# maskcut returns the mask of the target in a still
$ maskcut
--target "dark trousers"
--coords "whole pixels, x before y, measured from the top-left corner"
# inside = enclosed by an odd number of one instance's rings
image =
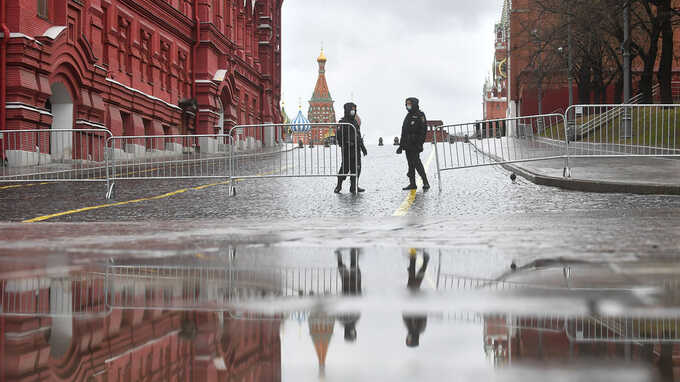
[[[411,256],[409,261],[408,274],[408,278],[407,287],[410,289],[420,289],[420,287],[424,278],[425,274],[429,261],[429,257],[425,257],[420,269],[416,272],[416,256]]]
[[[342,163],[339,172],[338,180],[341,182],[347,178],[344,174],[352,174],[356,172],[357,178],[361,173],[361,158],[359,154],[359,150],[354,147],[347,147],[349,148],[342,147]]]
[[[407,175],[411,181],[415,182],[415,172],[417,171],[420,176],[424,181],[427,179],[424,167],[420,158],[420,152],[416,150],[406,150],[406,155],[408,163],[408,170]]]
[[[342,291],[343,295],[361,295],[361,272],[358,265],[358,250],[352,249],[350,257],[350,267],[348,268],[343,262],[340,254],[337,255],[339,273],[341,277]]]

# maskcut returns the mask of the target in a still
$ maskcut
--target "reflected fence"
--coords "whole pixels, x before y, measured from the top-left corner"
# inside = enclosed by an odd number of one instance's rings
[[[329,297],[342,295],[344,290],[350,289],[350,278],[342,276],[338,268],[316,268],[312,267],[294,268],[236,268],[222,264],[200,265],[132,265],[110,264],[105,268],[91,271],[73,271],[60,274],[0,279],[0,315],[11,316],[90,316],[107,313],[114,309],[225,311],[233,309],[241,303],[270,298],[301,298],[317,296]]]
[[[503,164],[517,170],[517,164],[542,161],[552,161],[551,167],[563,166],[563,177],[571,177],[573,159],[640,157],[655,158],[680,157],[680,105],[634,104],[613,104],[609,105],[575,105],[568,108],[564,114],[550,114],[479,121],[435,127],[433,137],[440,191],[442,187],[441,174],[446,171]]]
[[[636,343],[643,344],[666,343],[680,343],[680,317],[659,317],[639,315],[635,316],[623,314],[580,314],[574,315],[549,313],[530,315],[520,315],[459,312],[442,317],[449,320],[475,323],[484,322],[485,332],[489,328],[519,329],[562,333],[566,340],[572,343]],[[568,288],[564,286],[553,286],[466,277],[449,274],[439,274],[437,280],[436,289],[445,290],[511,291],[516,290],[578,290],[581,288]],[[668,287],[667,282],[660,282],[659,286]],[[611,291],[616,289],[606,288],[602,291]],[[593,291],[593,288],[582,288],[587,291]],[[677,288],[677,283],[673,281],[672,286]]]

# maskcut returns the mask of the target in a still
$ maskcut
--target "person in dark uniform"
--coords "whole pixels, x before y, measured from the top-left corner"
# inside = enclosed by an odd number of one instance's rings
[[[423,182],[423,189],[427,191],[430,187],[425,170],[420,158],[420,154],[423,150],[423,146],[427,132],[427,122],[425,114],[419,109],[419,100],[416,98],[408,98],[406,101],[406,106],[408,113],[405,118],[403,123],[399,148],[397,150],[397,154],[401,154],[405,150],[408,164],[408,171],[409,185],[402,190],[413,190],[417,189],[415,178],[415,172],[417,171]]]
[[[336,254],[338,263],[338,270],[341,278],[342,296],[358,296],[362,294],[361,285],[361,272],[358,263],[359,249],[353,247],[350,251],[350,266],[349,268],[343,263],[341,251],[336,250]],[[338,319],[344,327],[344,335],[345,341],[350,342],[356,341],[357,334],[356,329],[356,325],[360,317],[360,313],[347,313],[339,315]]]
[[[419,347],[419,336],[425,331],[427,323],[427,316],[422,314],[403,314],[403,320],[408,331],[406,341],[406,345],[409,347]],[[419,270],[416,273],[416,264],[417,254],[416,250],[412,248],[409,254],[409,262],[407,288],[413,292],[419,292],[429,261],[429,255],[425,251],[423,254],[423,262]]]
[[[357,177],[351,175],[350,179],[351,183],[350,190],[353,194],[366,191],[356,185],[361,171],[361,157],[358,152],[361,151],[365,157],[367,153],[360,130],[360,124],[357,120],[356,115],[356,104],[347,102],[344,106],[344,115],[339,122],[345,125],[338,126],[336,133],[337,144],[342,148],[342,164],[339,173],[337,185],[334,191],[336,193],[340,193],[342,189],[342,184],[346,177],[344,174],[350,174],[356,172]]]

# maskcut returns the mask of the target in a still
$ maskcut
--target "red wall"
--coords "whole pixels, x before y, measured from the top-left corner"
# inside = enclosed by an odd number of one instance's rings
[[[280,46],[282,0],[259,0],[252,10],[252,1],[232,0],[209,0],[198,4],[199,24],[193,17],[193,2],[181,0],[92,0],[84,2],[49,0],[49,19],[45,20],[37,16],[37,0],[7,0],[9,27],[13,35],[8,45],[7,102],[22,107],[7,109],[7,129],[48,129],[53,119],[44,107],[51,94],[50,85],[58,81],[66,84],[74,101],[74,120],[76,129],[85,122],[108,128],[116,135],[124,134],[120,112],[130,113],[130,131],[144,134],[144,119],[153,121],[155,134],[164,130],[168,133],[216,133],[218,121],[218,98],[224,106],[226,130],[234,124],[280,122],[279,106],[281,85]],[[196,98],[198,106],[196,118],[184,113],[177,106],[181,98]],[[67,26],[63,32],[50,37],[44,34],[52,26]],[[215,78],[220,69],[226,71],[225,77]],[[200,43],[196,45],[196,24]]]

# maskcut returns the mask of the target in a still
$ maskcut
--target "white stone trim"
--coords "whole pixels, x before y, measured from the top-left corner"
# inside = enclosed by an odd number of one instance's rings
[[[107,127],[105,125],[94,122],[87,120],[79,119],[75,121],[75,124],[81,124],[97,128],[103,129],[107,129]]]
[[[49,28],[43,33],[43,36],[47,37],[53,40],[57,38],[66,28],[66,26],[53,26]]]
[[[96,64],[92,66],[94,66],[94,67],[108,72],[108,69],[102,66]]]
[[[195,80],[195,83],[208,83],[212,84],[214,82],[211,80]]]
[[[204,113],[208,113],[213,114],[219,116],[222,114],[216,112],[209,109],[199,109],[198,112]]]
[[[112,362],[116,361],[118,359],[131,354],[144,347],[149,346],[162,341],[167,338],[171,337],[176,336],[180,333],[180,330],[176,330],[168,333],[159,338],[153,339],[131,349],[129,349],[123,352],[105,360],[105,366]]]
[[[34,42],[40,45],[42,45],[42,43],[41,43],[34,38],[29,36],[22,33],[12,32],[10,32],[10,38],[24,38]],[[0,33],[0,38],[5,38],[4,33]]]
[[[6,105],[6,109],[23,109],[32,111],[37,112],[44,115],[52,116],[52,113],[44,109],[40,109],[35,107],[31,105],[29,105],[19,102],[7,102]]]
[[[213,76],[213,81],[221,82],[225,79],[228,72],[226,69],[220,69],[216,71],[214,77]]]
[[[181,110],[181,109],[178,105],[173,105],[157,97],[152,96],[145,93],[137,89],[130,87],[110,78],[106,78],[106,81],[109,82],[113,83],[133,92],[141,95],[153,100],[158,101],[164,104],[169,107],[177,110]]]

